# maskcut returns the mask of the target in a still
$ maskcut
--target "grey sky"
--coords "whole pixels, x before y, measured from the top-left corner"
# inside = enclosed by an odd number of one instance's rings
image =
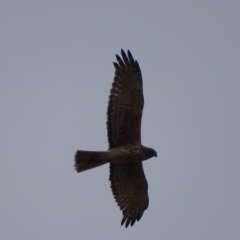
[[[0,176],[0,240],[50,240],[100,239],[203,240],[236,240],[240,239],[240,160],[240,94],[240,1],[80,1],[24,1],[1,0],[0,6],[1,40],[0,53],[0,157],[1,161]],[[143,163],[149,186],[150,205],[140,222],[127,229],[119,226],[122,216],[113,198],[108,180],[109,172],[107,165],[81,174],[74,172],[73,157],[77,149],[94,150],[104,150],[108,149],[106,126],[106,109],[114,71],[112,63],[121,48],[130,50],[139,63],[142,71],[144,86],[145,104],[142,126],[142,140],[144,145],[154,147],[159,156]]]

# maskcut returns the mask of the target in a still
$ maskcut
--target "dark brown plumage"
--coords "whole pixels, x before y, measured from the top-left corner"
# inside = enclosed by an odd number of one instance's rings
[[[83,171],[100,166],[106,163],[110,163],[110,175],[109,179],[111,183],[111,188],[115,199],[123,214],[121,225],[125,224],[127,228],[129,224],[132,226],[136,220],[139,221],[149,204],[148,195],[148,185],[144,174],[142,161],[158,155],[154,149],[145,147],[141,143],[141,121],[143,106],[144,104],[142,78],[141,71],[137,61],[133,59],[131,52],[127,51],[127,55],[121,50],[122,59],[116,54],[117,62],[113,63],[116,70],[109,100],[107,115],[108,116],[107,123],[109,150],[104,152],[84,151],[77,151],[75,158],[75,168],[77,172]]]

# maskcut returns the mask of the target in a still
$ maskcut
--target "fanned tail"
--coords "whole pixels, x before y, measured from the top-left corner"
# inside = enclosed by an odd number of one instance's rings
[[[80,172],[92,169],[93,168],[98,167],[108,162],[107,160],[108,152],[102,152],[90,151],[86,151],[78,150],[75,155],[75,170],[78,172]]]

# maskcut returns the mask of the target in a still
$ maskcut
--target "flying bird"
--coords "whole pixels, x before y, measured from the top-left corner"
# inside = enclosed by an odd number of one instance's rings
[[[144,173],[142,161],[146,160],[152,157],[157,157],[157,153],[154,149],[146,147],[141,144],[141,121],[144,102],[142,77],[140,68],[138,62],[133,57],[130,51],[125,52],[121,50],[122,59],[119,55],[116,55],[117,62],[113,62],[115,69],[115,74],[109,98],[107,113],[107,126],[109,147],[109,151],[86,151],[78,150],[75,155],[75,168],[77,172],[88,170],[110,162],[110,175],[109,179],[111,183],[111,188],[115,199],[123,214],[121,225],[125,224],[125,227],[133,226],[136,220],[139,221],[149,204],[148,191],[148,184]]]

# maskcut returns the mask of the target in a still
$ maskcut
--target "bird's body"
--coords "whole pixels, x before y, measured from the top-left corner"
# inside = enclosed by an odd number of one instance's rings
[[[97,167],[106,163],[123,164],[129,163],[140,162],[148,159],[149,157],[148,150],[151,148],[147,148],[141,145],[128,145],[124,146],[121,146],[109,149],[108,151],[84,151],[80,150],[76,152],[75,158],[80,160],[75,163],[75,167],[77,172],[81,172],[89,169],[90,168],[85,169],[88,164],[90,164],[91,168]],[[94,166],[93,164],[95,161],[96,165]]]
[[[107,122],[109,150],[100,152],[92,151],[84,151],[80,150],[76,152],[75,159],[75,168],[77,172],[81,172],[87,170],[100,166],[106,163],[110,163],[110,179],[112,191],[115,199],[123,213],[122,226],[126,221],[126,228],[129,224],[133,225],[135,221],[140,219],[144,211],[148,206],[149,203],[147,190],[148,186],[143,170],[142,161],[146,160],[157,155],[156,151],[152,148],[144,147],[141,143],[141,120],[144,101],[142,87],[142,79],[140,67],[128,50],[128,57],[122,49],[122,60],[117,54],[116,56],[118,63],[114,63],[116,71],[110,95],[107,114],[108,118]]]

